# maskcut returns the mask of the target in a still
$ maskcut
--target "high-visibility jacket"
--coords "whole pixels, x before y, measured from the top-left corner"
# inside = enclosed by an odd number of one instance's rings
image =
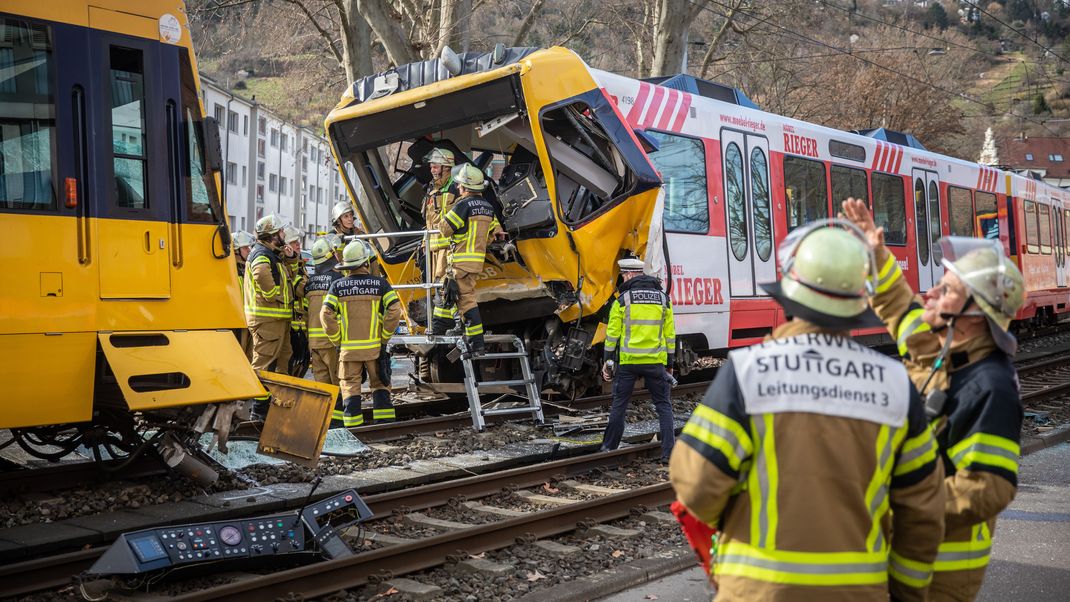
[[[455,202],[458,193],[456,188],[453,184],[452,177],[447,176],[434,181],[428,184],[424,207],[425,226],[427,230],[437,229],[444,214],[450,210]],[[439,233],[430,236],[430,249],[434,251],[447,249],[450,245],[450,238]]]
[[[469,195],[458,200],[439,222],[438,227],[443,236],[450,237],[450,264],[455,271],[474,274],[482,272],[487,243],[497,233],[502,231],[491,203],[479,195]]]
[[[342,274],[333,269],[338,264],[334,259],[330,259],[325,262],[315,266],[313,274],[309,277],[304,289],[307,306],[309,349],[328,349],[335,346],[328,337],[321,321],[320,316],[324,300],[329,291],[330,285],[335,281],[342,278]]]
[[[934,590],[954,590],[960,599],[972,599],[980,589],[989,559],[996,516],[1011,503],[1016,492],[1021,425],[1023,418],[1017,375],[1010,358],[998,348],[988,332],[967,340],[953,340],[947,358],[933,371],[942,346],[939,336],[921,321],[922,301],[911,290],[893,256],[884,246],[876,254],[880,267],[878,293],[873,300],[874,309],[897,339],[903,360],[915,384],[920,387],[932,373],[933,377],[924,394],[942,388],[949,395],[942,414],[933,423],[947,475],[946,533],[935,565]]]
[[[853,341],[847,336],[796,319],[778,328],[765,343],[733,351],[684,428],[670,459],[670,478],[679,500],[695,517],[722,531],[712,571],[718,580],[718,601],[755,600],[889,600],[924,600],[943,529],[943,472],[919,396],[900,363]]]
[[[250,326],[270,321],[289,320],[293,317],[292,300],[292,290],[288,278],[288,271],[279,258],[274,249],[258,241],[254,246],[247,260],[244,278],[244,305],[247,322]]]
[[[619,347],[619,364],[665,364],[671,367],[674,360],[676,336],[671,300],[661,289],[659,281],[655,277],[643,275],[635,277],[621,285],[619,295],[611,307],[606,332],[604,347],[605,359],[612,359]]]
[[[293,317],[291,323],[291,329],[301,331],[306,329],[306,316],[307,302],[305,298],[305,288],[307,281],[307,274],[304,261],[298,257],[291,260],[283,260],[288,272],[288,278],[292,291],[292,301]]]
[[[332,282],[323,303],[320,313],[320,319],[329,340],[340,348],[340,361],[365,361],[378,358],[381,346],[388,343],[399,323],[401,314],[399,298],[385,278],[368,274],[366,266]]]

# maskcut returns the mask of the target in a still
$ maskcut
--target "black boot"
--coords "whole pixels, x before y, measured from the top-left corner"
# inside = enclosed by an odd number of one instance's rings
[[[444,307],[436,305],[433,311],[429,334],[438,336],[446,334],[449,329],[453,326],[455,311],[453,307]]]
[[[389,390],[377,390],[372,392],[373,400],[373,419],[375,423],[389,423],[396,421],[396,411],[391,401]]]
[[[358,427],[364,425],[364,418],[362,410],[362,397],[358,395],[345,398],[343,405],[344,406],[343,417],[343,426],[347,428]]]
[[[478,308],[474,308],[464,313],[465,330],[465,334],[468,344],[468,349],[473,356],[478,356],[485,353],[484,331],[479,310]]]
[[[250,420],[257,422],[261,422],[265,421],[270,405],[271,399],[271,395],[267,395],[253,400],[250,411]]]
[[[330,429],[341,428],[344,426],[344,406],[341,394],[339,390],[334,408],[332,412],[332,419],[329,426]]]

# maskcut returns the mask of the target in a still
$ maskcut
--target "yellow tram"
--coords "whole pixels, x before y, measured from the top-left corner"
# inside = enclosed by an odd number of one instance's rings
[[[0,429],[13,429],[23,446],[55,452],[87,441],[92,425],[106,424],[111,433],[131,424],[131,411],[151,413],[156,426],[174,417],[175,408],[260,396],[264,392],[230,329],[246,327],[217,173],[220,159],[217,124],[203,113],[195,58],[182,0],[6,0],[0,7],[0,231],[5,239],[0,249],[5,275],[0,291],[0,376],[5,400],[0,406]],[[103,440],[122,449],[134,442],[120,438]],[[48,427],[80,422],[80,429]]]
[[[424,230],[421,206],[430,173],[425,157],[436,147],[452,150],[458,162],[468,161],[489,173],[494,184],[483,195],[498,205],[510,243],[491,244],[477,292],[485,326],[494,331],[521,335],[547,388],[573,392],[594,381],[596,363],[591,350],[602,339],[598,315],[612,298],[617,276],[616,260],[626,253],[644,257],[661,182],[641,143],[586,64],[569,49],[499,48],[492,52],[455,55],[403,66],[357,81],[325,121],[338,165],[368,233],[393,233]],[[393,284],[415,284],[425,280],[418,261],[421,236],[390,237],[376,239],[383,268]],[[410,326],[425,323],[427,311],[421,290],[401,290]],[[449,365],[439,361],[437,380],[452,380],[458,377],[441,371]]]

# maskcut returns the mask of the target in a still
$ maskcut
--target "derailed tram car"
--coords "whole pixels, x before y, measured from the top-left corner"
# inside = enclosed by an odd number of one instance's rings
[[[140,454],[149,445],[180,459],[177,439],[188,435],[188,425],[204,404],[253,397],[264,392],[230,329],[246,327],[218,179],[218,124],[203,115],[195,58],[181,0],[123,0],[50,2],[9,0],[0,7],[0,187],[0,261],[7,268],[0,296],[0,374],[5,402],[0,407],[0,429],[11,429],[16,442],[29,453],[53,460],[84,446],[101,458]]]
[[[430,173],[425,157],[436,147],[452,150],[458,162],[469,162],[491,174],[484,196],[496,205],[509,242],[491,244],[477,290],[484,325],[494,331],[520,334],[547,388],[568,392],[595,382],[598,359],[592,348],[605,336],[598,316],[612,299],[618,274],[616,260],[625,253],[646,254],[660,180],[641,143],[587,65],[571,51],[561,49],[499,48],[494,52],[461,54],[452,74],[439,59],[412,64],[356,82],[326,119],[327,134],[368,233],[423,231],[422,205]],[[393,284],[416,284],[425,281],[419,262],[422,236],[375,239],[385,273]],[[410,325],[425,326],[427,311],[422,290],[400,290]],[[440,381],[458,380],[457,365],[441,360],[433,366],[433,378]]]

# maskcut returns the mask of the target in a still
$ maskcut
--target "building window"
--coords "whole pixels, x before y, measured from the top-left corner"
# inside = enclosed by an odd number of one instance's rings
[[[309,152],[311,160],[314,162],[317,161],[318,155],[318,148],[314,146],[313,146]]]
[[[1055,154],[1052,156],[1052,160],[1056,162],[1061,162],[1065,159],[1063,159],[1063,155],[1059,154]]]
[[[226,175],[226,180],[228,184],[237,184],[237,165],[232,162],[227,162]]]
[[[243,122],[242,131],[243,135],[248,135],[248,117],[247,115],[243,115]]]
[[[241,179],[244,185],[244,183],[248,181],[247,172],[247,166],[243,165],[242,164],[241,171]]]
[[[321,187],[317,187],[317,203],[322,203],[323,199],[323,195],[324,189]]]
[[[949,186],[948,200],[950,212],[950,228],[952,236],[974,236],[974,212],[971,191],[953,186]]]
[[[263,202],[264,198],[264,187],[261,183],[256,186],[256,202]]]
[[[263,182],[265,175],[265,162],[257,162],[257,179]]]
[[[266,155],[266,150],[265,141],[262,139],[257,139],[257,153],[258,157],[264,158]]]
[[[258,133],[262,135],[266,135],[267,122],[265,117],[260,117],[258,120]]]
[[[303,139],[303,151],[307,153],[309,149],[308,140],[309,139]]]
[[[280,192],[283,194],[290,194],[287,192],[288,188],[288,179],[285,177],[280,177]]]
[[[275,174],[270,174],[269,179],[269,190],[272,192],[276,192],[278,189],[278,176]]]
[[[704,233],[709,231],[709,211],[705,167],[705,153],[701,140],[655,131],[646,132],[658,142],[659,151],[650,155],[655,167],[661,173],[665,189],[664,212],[664,226],[666,231]]]
[[[270,133],[270,143],[272,147],[279,147],[279,135],[280,134],[279,130],[275,128],[271,128]]]
[[[221,128],[225,127],[225,119],[226,111],[223,105],[219,104],[214,104],[213,114],[215,119]]]
[[[280,142],[280,147],[282,151],[287,152],[288,150],[288,135],[282,132]]]
[[[245,231],[246,227],[246,217],[242,216],[240,219],[241,226],[241,230]]]
[[[905,201],[903,182],[901,177],[877,173],[873,173],[872,178],[873,196],[874,200],[873,205],[874,220],[877,226],[885,228],[885,242],[889,245],[902,246],[906,244],[906,224]]]
[[[310,200],[315,201],[315,186],[313,185],[309,185],[308,190],[308,195]]]
[[[228,116],[228,130],[235,133],[239,132],[238,127],[238,114],[233,111],[229,111]]]
[[[1031,153],[1026,153],[1025,156],[1025,160],[1028,161],[1033,161],[1034,159],[1033,154]]]
[[[784,168],[785,195],[789,209],[787,219],[788,230],[790,231],[800,226],[828,217],[828,195],[824,163],[797,157],[784,157]]]
[[[0,98],[4,98],[0,105],[0,209],[55,211],[57,207],[54,189],[53,158],[56,142],[54,89],[52,84],[55,66],[51,45],[52,31],[48,26],[0,17]]]

